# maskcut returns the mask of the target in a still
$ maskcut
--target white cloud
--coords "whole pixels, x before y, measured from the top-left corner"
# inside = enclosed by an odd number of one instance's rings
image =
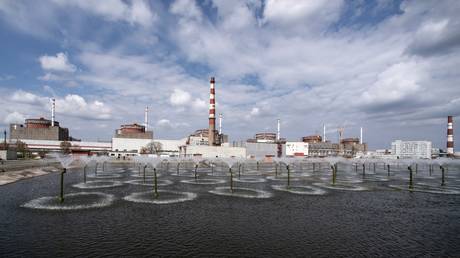
[[[21,90],[17,90],[19,91],[15,91],[11,97],[11,101],[12,100],[16,102],[25,103],[29,104],[38,105],[38,104],[42,105],[48,101],[49,99],[35,95],[35,94]]]
[[[204,110],[207,106],[205,101],[201,99],[198,98],[196,99],[192,102],[192,107],[196,110]]]
[[[51,56],[45,55],[40,57],[39,59],[42,69],[47,70],[59,71],[64,72],[74,72],[76,71],[76,67],[72,64],[70,63],[66,54],[61,52],[56,54],[56,56]],[[45,75],[44,80],[48,79],[48,80],[52,78],[49,76]]]
[[[5,124],[18,123],[24,123],[25,117],[24,115],[16,111],[9,114],[5,117],[4,122]]]
[[[80,0],[53,0],[57,5],[64,7],[77,7],[87,12],[100,16],[109,21],[123,21],[148,27],[152,24],[156,17],[150,8],[148,3],[143,0],[134,0],[130,2],[126,2],[121,0],[106,0],[102,1]]]
[[[170,103],[175,106],[180,106],[190,104],[191,98],[191,97],[190,93],[180,89],[174,89],[174,90],[170,97]]]

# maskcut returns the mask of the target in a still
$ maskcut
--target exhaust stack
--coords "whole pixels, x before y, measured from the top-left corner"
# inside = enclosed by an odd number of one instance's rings
[[[144,118],[144,122],[145,130],[148,131],[148,114],[149,110],[148,105],[145,109]]]
[[[326,126],[327,125],[323,124],[323,142],[326,142]]]
[[[360,127],[360,144],[363,144],[363,129],[364,128]]]
[[[454,156],[454,149],[453,130],[453,118],[452,116],[448,116],[447,133],[447,156],[452,157]]]
[[[276,140],[279,141],[280,139],[280,119],[277,119],[277,131]]]
[[[209,146],[215,146],[216,144],[216,139],[215,116],[215,78],[211,76],[210,83],[210,98],[209,115],[209,119],[208,138]]]
[[[50,100],[52,101],[51,114],[51,126],[54,127],[55,125],[55,99],[53,98]]]

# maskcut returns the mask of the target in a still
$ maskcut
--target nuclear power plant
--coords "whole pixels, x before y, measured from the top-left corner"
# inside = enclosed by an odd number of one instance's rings
[[[231,157],[254,158],[291,157],[318,157],[339,156],[350,158],[369,156],[373,157],[400,158],[412,157],[431,158],[435,152],[430,141],[409,141],[395,140],[392,144],[390,150],[370,152],[367,145],[363,139],[363,127],[359,127],[359,137],[345,137],[345,128],[341,126],[337,127],[338,139],[336,144],[326,137],[326,124],[323,124],[323,135],[318,134],[303,136],[297,141],[291,141],[281,137],[281,119],[276,119],[275,132],[268,131],[255,133],[254,137],[245,141],[229,143],[229,136],[225,134],[222,126],[223,120],[223,114],[217,112],[218,108],[216,104],[216,77],[211,77],[209,81],[209,95],[208,128],[200,129],[181,139],[174,140],[154,138],[154,134],[149,125],[149,107],[144,108],[144,123],[135,122],[123,124],[116,130],[111,140],[106,142],[87,142],[75,139],[70,136],[69,129],[62,127],[56,119],[56,104],[55,99],[51,99],[51,119],[41,118],[27,118],[24,124],[10,124],[10,143],[23,142],[33,151],[60,151],[62,142],[69,142],[71,151],[82,154],[99,153],[118,158],[125,158],[140,155],[153,155],[191,157],[195,156],[206,157]],[[445,153],[439,152],[437,156],[445,155],[449,157],[454,157],[453,117],[448,115],[447,132],[447,147]],[[216,128],[216,114],[218,114],[218,128]]]

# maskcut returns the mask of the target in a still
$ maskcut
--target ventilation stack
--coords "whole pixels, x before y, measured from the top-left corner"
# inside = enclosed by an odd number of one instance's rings
[[[52,101],[51,114],[51,126],[54,127],[55,125],[55,99],[53,98],[50,100]]]
[[[327,125],[323,124],[323,142],[326,142],[326,126]]]
[[[148,105],[145,109],[144,118],[144,122],[145,130],[148,131],[148,114],[149,110]]]
[[[363,144],[363,129],[364,128],[360,127],[360,144]]]
[[[454,149],[453,130],[453,118],[452,116],[448,116],[447,133],[447,156],[452,157],[454,156]]]
[[[209,146],[214,146],[216,145],[216,141],[215,114],[215,78],[211,76],[210,83],[210,96],[209,117],[209,121],[208,138]]]
[[[280,119],[277,119],[277,131],[276,140],[279,141],[280,141]]]

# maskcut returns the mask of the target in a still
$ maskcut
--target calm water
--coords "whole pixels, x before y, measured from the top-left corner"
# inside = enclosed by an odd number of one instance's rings
[[[385,187],[391,183],[404,184],[404,180],[385,182],[366,182],[359,185],[372,186],[372,191],[341,191],[327,189],[327,194],[318,196],[298,195],[286,192],[272,190],[271,185],[285,183],[269,180],[264,183],[235,183],[235,185],[269,191],[274,197],[266,199],[248,199],[213,195],[207,191],[228,184],[212,185],[192,185],[182,183],[178,181],[191,178],[163,175],[159,179],[169,179],[175,183],[160,189],[194,192],[198,194],[197,200],[165,205],[144,204],[125,201],[123,197],[135,192],[151,190],[150,186],[125,184],[119,187],[98,189],[79,189],[71,186],[82,181],[81,170],[70,170],[65,177],[66,193],[89,192],[93,191],[114,194],[117,198],[113,205],[103,208],[69,211],[50,211],[24,208],[19,206],[37,197],[57,195],[59,178],[57,173],[18,182],[0,187],[0,255],[5,256],[81,256],[85,257],[104,256],[253,256],[263,257],[276,256],[355,257],[368,256],[373,257],[460,256],[460,195],[447,195],[393,190]],[[325,171],[292,184],[307,185],[331,174]],[[114,180],[125,181],[139,179],[131,176],[132,172],[126,170],[122,177]],[[449,171],[449,180],[458,185],[454,171]],[[351,167],[347,174],[360,178]],[[127,165],[113,166],[107,170],[119,168],[131,168]],[[386,171],[379,171],[384,176]]]

